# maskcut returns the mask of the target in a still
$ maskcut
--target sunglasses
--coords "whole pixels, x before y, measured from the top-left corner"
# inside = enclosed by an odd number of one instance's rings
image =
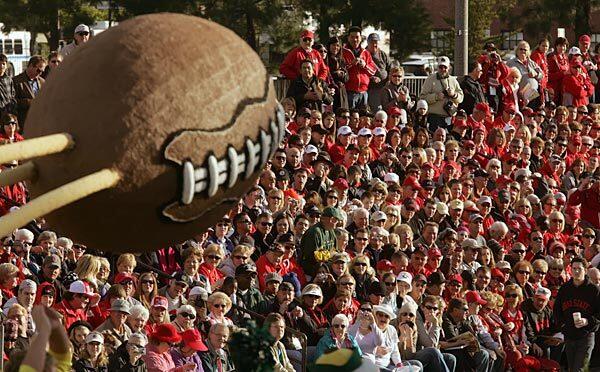
[[[535,270],[536,274],[541,275],[546,275],[547,273],[547,272],[539,270]]]
[[[272,227],[273,225],[273,223],[267,222],[261,222],[260,224],[263,226],[268,227]]]
[[[81,36],[88,36],[89,34],[89,32],[85,31],[81,32],[76,33]]]
[[[368,241],[368,238],[360,238],[357,237],[353,240],[359,241],[364,241],[362,242],[367,241]]]
[[[240,260],[244,260],[244,261],[248,259],[250,257],[246,256],[242,256],[237,255],[233,256],[233,257]]]
[[[221,260],[222,258],[221,256],[215,255],[208,255],[207,257],[214,260]]]
[[[213,307],[218,308],[225,309],[226,307],[226,305],[224,304],[213,304]]]
[[[431,311],[436,311],[440,309],[436,306],[425,305],[425,308]]]
[[[366,267],[368,265],[364,262],[356,262],[355,265],[356,266]]]
[[[143,284],[154,284],[154,281],[153,280],[145,279],[143,280],[141,280],[140,283]]]
[[[514,253],[520,254],[524,254],[526,251],[524,250],[516,249],[511,251]]]
[[[591,239],[595,239],[595,235],[583,235],[584,238]]]
[[[302,39],[304,42],[308,42],[312,41],[312,38],[306,37]]]
[[[517,298],[520,296],[516,293],[508,293],[510,294],[505,294],[505,298]]]
[[[344,282],[339,284],[342,286],[352,286],[355,284],[352,282]]]
[[[404,313],[400,313],[400,316],[404,316],[412,318],[415,317],[415,314],[406,312],[402,312]]]
[[[360,311],[367,312],[371,312],[372,310],[372,308],[370,307],[366,307],[364,308],[360,308]]]
[[[191,313],[183,312],[182,312],[178,315],[181,315],[183,317],[192,320],[190,319],[195,319],[196,317],[197,316]]]
[[[519,270],[518,273],[524,275],[529,275],[531,274],[530,271],[523,270]]]
[[[532,238],[532,241],[534,241],[538,242],[544,240],[540,237],[535,237],[537,238]]]

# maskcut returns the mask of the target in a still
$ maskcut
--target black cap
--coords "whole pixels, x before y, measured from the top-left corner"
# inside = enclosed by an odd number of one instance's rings
[[[303,108],[302,108],[298,111],[297,116],[302,116],[308,118],[312,117],[311,116],[311,110],[305,107]]]
[[[276,180],[279,181],[289,181],[290,179],[290,177],[288,171],[285,169],[280,169],[276,174]]]
[[[373,281],[369,286],[368,291],[367,290],[368,295],[374,294],[375,295],[385,296],[386,292],[384,287],[382,283],[377,281]]]
[[[314,205],[310,205],[304,208],[304,213],[307,215],[321,215],[322,213],[318,207]]]
[[[426,180],[421,181],[421,186],[426,190],[431,190],[435,189],[435,184],[432,180],[428,179],[424,179]]]
[[[236,268],[235,273],[236,276],[242,275],[246,273],[256,273],[256,268],[254,265],[246,264],[241,264]]]
[[[478,168],[480,169],[476,169],[473,173],[473,176],[476,177],[485,177],[485,178],[489,177],[489,173],[482,168]]]
[[[442,272],[437,271],[430,274],[427,281],[428,285],[439,285],[446,282],[446,280]]]
[[[313,166],[319,162],[324,162],[330,165],[330,166],[334,164],[333,163],[330,156],[327,152],[321,151],[318,155],[317,157],[312,163]]]
[[[315,125],[311,127],[311,131],[314,132],[319,133],[324,135],[329,133],[329,130],[328,130],[320,125]]]
[[[172,275],[172,279],[173,279],[177,282],[185,283],[188,284],[189,282],[189,277],[182,271],[178,272],[177,272]]]

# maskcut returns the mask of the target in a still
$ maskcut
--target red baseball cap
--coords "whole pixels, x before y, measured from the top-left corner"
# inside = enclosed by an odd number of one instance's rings
[[[115,284],[120,284],[126,281],[133,281],[135,285],[135,278],[132,274],[126,273],[120,273],[116,275],[114,281]]]
[[[152,307],[168,309],[168,301],[166,297],[160,296],[156,296],[152,299],[151,306]]]
[[[484,112],[488,115],[492,112],[490,112],[490,107],[487,103],[483,102],[482,102],[475,104],[475,109],[479,111]]]
[[[451,276],[447,279],[447,282],[450,282],[455,281],[461,284],[463,283],[462,275],[456,274]]]
[[[200,333],[197,329],[189,329],[181,334],[181,338],[185,346],[192,348],[194,350],[203,352],[209,350],[205,344],[202,340]]]
[[[403,183],[403,186],[409,186],[413,188],[413,190],[421,190],[422,188],[420,184],[416,178],[412,176],[410,176],[406,178]]]
[[[402,114],[402,109],[399,108],[395,106],[390,106],[387,111],[388,115],[398,115],[398,116]]]
[[[441,257],[443,256],[441,251],[437,248],[429,248],[427,252],[428,257]]]
[[[312,31],[308,30],[303,30],[301,34],[301,38],[310,38],[314,40],[314,33]]]
[[[335,188],[343,190],[345,190],[349,189],[349,185],[347,180],[343,178],[338,178],[333,184],[332,186]]]
[[[391,261],[387,260],[383,259],[385,260],[381,260],[377,263],[376,268],[378,270],[386,271],[393,270],[394,268],[393,263],[392,265]]]
[[[477,291],[468,291],[465,296],[466,301],[470,304],[471,303],[478,303],[481,305],[486,305],[487,301],[483,299]]]
[[[579,42],[584,43],[591,43],[591,37],[588,35],[584,34],[579,37]]]

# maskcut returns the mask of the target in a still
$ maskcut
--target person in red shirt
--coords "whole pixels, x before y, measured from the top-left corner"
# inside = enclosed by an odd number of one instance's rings
[[[266,275],[273,272],[276,272],[282,276],[286,274],[284,271],[282,264],[283,256],[285,252],[283,245],[275,242],[269,248],[256,262],[257,274],[259,285],[260,290],[263,291],[266,289]]]
[[[344,159],[345,154],[348,147],[350,145],[352,132],[351,128],[345,125],[338,128],[337,133],[337,139],[336,143],[329,148],[328,151],[329,154],[333,163],[337,164],[341,163]]]
[[[532,51],[530,57],[541,69],[543,73],[543,76],[539,84],[540,102],[545,102],[546,92],[547,87],[548,83],[548,61],[546,55],[549,49],[550,44],[548,39],[542,38],[538,44],[535,50]]]
[[[312,48],[314,41],[314,33],[309,30],[303,30],[300,36],[300,45],[289,52],[282,63],[279,68],[280,73],[286,77],[287,79],[294,80],[300,75],[300,68],[303,60],[309,60],[312,62],[314,70],[314,75],[318,77],[319,80],[327,81],[328,69],[324,62],[321,54],[317,50]]]
[[[205,276],[208,280],[211,286],[221,280],[225,278],[225,275],[217,268],[224,258],[223,250],[221,246],[217,244],[211,244],[204,250],[203,254],[204,262],[199,266],[198,273]]]
[[[92,309],[97,307],[100,296],[93,292],[89,284],[81,280],[77,280],[70,284],[69,291],[65,293],[63,301],[55,305],[54,309],[62,315],[65,328],[67,329],[75,322],[79,320],[87,321],[88,317],[87,311],[88,307]]]
[[[547,55],[548,67],[548,90],[554,102],[559,106],[562,102],[562,88],[563,78],[568,74],[569,66],[569,62],[566,53],[568,46],[568,40],[563,37],[558,37],[554,43],[554,52]]]
[[[378,69],[373,61],[371,54],[361,46],[361,27],[354,26],[349,29],[348,38],[348,42],[342,50],[342,57],[348,69],[349,79],[346,85],[348,96],[348,101],[350,108],[365,108],[368,104],[368,96],[367,92],[371,76],[373,76]]]
[[[571,105],[575,107],[586,106],[589,104],[589,99],[594,93],[594,87],[580,60],[574,58],[570,63],[570,74],[565,76],[562,83],[563,93],[563,105]]]

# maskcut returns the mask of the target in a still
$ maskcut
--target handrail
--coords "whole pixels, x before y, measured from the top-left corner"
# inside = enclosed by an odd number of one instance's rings
[[[299,338],[301,343],[302,348],[301,352],[302,358],[301,363],[303,372],[306,372],[307,362],[307,351],[308,343],[306,334],[290,327],[285,326],[286,331]],[[232,304],[232,308],[237,310],[242,311],[250,315],[251,317],[260,319],[260,320],[264,321],[266,317],[263,315],[243,307],[241,307],[235,304]]]

